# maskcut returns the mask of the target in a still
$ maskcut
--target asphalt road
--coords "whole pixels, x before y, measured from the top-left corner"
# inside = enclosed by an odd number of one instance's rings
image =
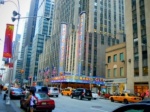
[[[109,100],[104,99],[90,100],[92,101],[84,100],[79,100],[75,98],[71,99],[70,97],[66,96],[61,96],[61,95],[57,98],[50,97],[55,100],[56,107],[54,111],[52,112],[113,112],[111,111],[121,106],[121,105],[125,105],[121,103],[110,102]],[[19,100],[13,100],[14,104],[19,108],[20,107]],[[25,112],[22,110],[20,110],[20,112]]]

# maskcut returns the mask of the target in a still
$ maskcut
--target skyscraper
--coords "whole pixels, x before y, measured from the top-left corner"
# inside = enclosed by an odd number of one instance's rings
[[[54,65],[57,69],[57,71],[59,71],[60,63],[60,56],[63,55],[59,53],[61,49],[60,48],[60,34],[61,30],[60,23],[64,22],[65,23],[67,24],[67,35],[66,44],[65,59],[63,67],[65,73],[80,75],[91,76],[100,76],[104,77],[105,73],[105,50],[107,46],[109,46],[117,44],[122,42],[125,41],[124,28],[124,0],[71,0],[73,1],[67,0],[56,0],[55,3],[54,24],[52,33],[51,44],[51,49],[50,58],[51,66]],[[79,47],[83,50],[79,53]],[[78,40],[81,36],[82,34],[82,40]],[[80,43],[81,45],[78,44]],[[78,57],[80,56],[81,58]]]
[[[47,39],[50,38],[51,34],[52,26],[53,19],[52,21],[53,16],[54,4],[54,0],[39,0],[39,3],[38,16],[42,16],[43,17],[39,17],[36,24],[36,30],[35,35],[33,41],[34,39],[32,46],[33,44],[31,56],[30,69],[30,74],[33,78],[33,81],[36,81],[37,80],[38,66],[39,56],[43,51],[44,44]]]
[[[19,80],[21,80],[21,76],[19,70],[23,69],[21,68],[22,66],[22,62],[19,56],[19,49],[21,46],[20,47],[21,43],[20,41],[21,39],[21,35],[19,34],[17,34],[14,42],[13,43],[13,54],[14,66],[13,75],[14,73],[13,77],[14,75],[13,79],[15,79],[15,78]]]
[[[148,0],[127,0],[125,1],[126,13],[126,37],[127,47],[126,45],[127,51],[127,62],[128,60],[127,67],[127,89],[131,91],[132,93],[136,92],[137,93],[142,93],[147,91],[150,87],[150,64],[149,66],[150,58],[150,26],[150,12],[149,14],[150,6],[150,1]]]
[[[24,48],[25,51],[23,61],[23,66],[25,78],[28,79],[28,78],[30,71],[30,62],[31,58],[32,44],[33,39],[35,32],[36,23],[37,17],[36,19],[38,8],[39,0],[31,0],[30,9],[29,15],[27,16],[31,17],[35,16],[35,18],[28,18],[27,28],[26,32],[23,33],[26,33]]]

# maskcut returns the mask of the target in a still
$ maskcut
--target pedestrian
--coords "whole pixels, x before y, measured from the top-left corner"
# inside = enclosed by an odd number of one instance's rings
[[[28,98],[24,104],[25,105],[29,104],[30,108],[30,112],[33,112],[36,105],[35,104],[35,100],[36,100],[34,96],[35,96],[35,94],[34,90],[31,89],[29,90],[30,94]]]
[[[145,96],[145,92],[141,93],[141,96],[140,96],[142,99],[143,100]]]

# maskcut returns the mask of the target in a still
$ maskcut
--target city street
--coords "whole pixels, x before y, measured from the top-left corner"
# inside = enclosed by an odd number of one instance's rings
[[[66,96],[61,96],[61,95],[57,98],[50,97],[55,100],[56,106],[55,110],[52,112],[113,112],[111,111],[117,108],[122,105],[124,104],[121,103],[117,103],[111,102],[108,100],[104,99],[90,100],[92,101],[84,100],[72,99],[70,97]],[[19,100],[13,100],[13,101],[18,108],[20,107]],[[24,112],[22,109],[21,112]]]

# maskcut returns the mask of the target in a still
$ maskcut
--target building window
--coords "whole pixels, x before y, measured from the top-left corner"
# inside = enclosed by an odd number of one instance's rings
[[[101,36],[101,44],[104,45],[104,36]]]
[[[120,69],[120,76],[124,76],[124,68],[122,66]]]
[[[108,74],[107,74],[109,78],[110,76],[110,69],[108,69]]]
[[[115,78],[117,75],[117,68],[114,68],[113,73]]]
[[[114,57],[114,62],[117,62],[117,54],[115,54]]]
[[[112,62],[111,61],[111,56],[108,56],[108,63]]]
[[[124,59],[124,54],[122,53],[120,53],[120,61],[123,61]]]

